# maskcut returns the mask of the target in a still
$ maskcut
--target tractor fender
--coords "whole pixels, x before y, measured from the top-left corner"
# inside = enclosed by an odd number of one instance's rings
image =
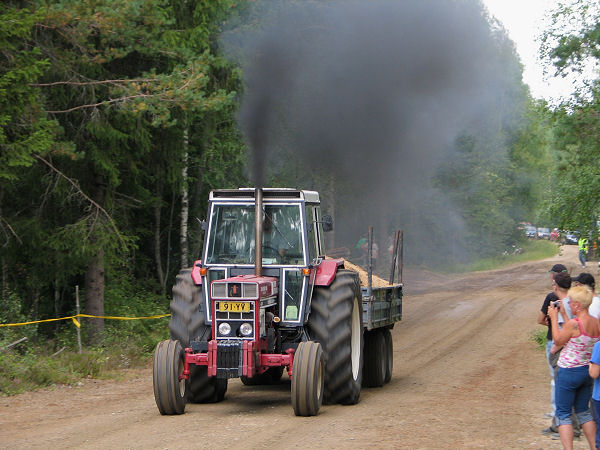
[[[344,262],[343,259],[328,259],[322,261],[317,268],[316,276],[314,283],[315,286],[329,286],[333,281],[335,279],[338,268],[342,266]]]
[[[192,280],[195,285],[202,285],[202,277],[200,273],[200,271],[202,264],[201,265],[201,260],[198,260],[194,262],[191,275]]]

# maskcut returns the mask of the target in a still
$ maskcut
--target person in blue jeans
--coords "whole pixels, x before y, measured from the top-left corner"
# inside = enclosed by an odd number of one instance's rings
[[[551,322],[554,345],[558,348],[563,347],[558,362],[558,371],[556,377],[556,412],[559,434],[563,447],[568,450],[573,449],[573,436],[574,432],[571,414],[573,409],[581,426],[590,447],[595,449],[596,427],[589,405],[592,394],[593,383],[589,373],[589,366],[594,345],[600,340],[600,326],[599,321],[588,314],[588,308],[592,301],[592,292],[587,286],[576,286],[567,291],[574,318],[564,323],[561,330],[558,326],[558,317],[559,309],[552,304],[549,306],[548,313]]]
[[[594,379],[592,401],[594,420],[596,424],[596,435],[595,440],[596,448],[600,448],[600,372],[600,341],[594,345],[589,367],[589,376]]]

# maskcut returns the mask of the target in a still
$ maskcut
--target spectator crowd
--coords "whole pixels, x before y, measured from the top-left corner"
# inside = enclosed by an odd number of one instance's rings
[[[541,432],[560,440],[565,449],[573,449],[573,439],[583,433],[591,449],[600,448],[600,323],[598,319],[600,312],[600,298],[595,295],[595,278],[589,273],[581,273],[575,277],[570,276],[566,267],[561,264],[555,264],[549,271],[553,291],[546,295],[538,316],[538,323],[547,326],[546,345],[546,354],[550,376],[550,393],[552,412],[548,414],[552,420],[550,426]]]

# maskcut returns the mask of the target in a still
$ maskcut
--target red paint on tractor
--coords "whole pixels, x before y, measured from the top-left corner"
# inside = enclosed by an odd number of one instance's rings
[[[335,278],[338,268],[343,265],[343,259],[328,259],[322,261],[318,266],[316,275],[315,280],[315,286],[328,286],[332,283]]]

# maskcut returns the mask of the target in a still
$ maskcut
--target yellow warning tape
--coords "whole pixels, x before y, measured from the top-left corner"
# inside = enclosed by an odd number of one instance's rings
[[[158,318],[169,317],[171,314],[163,314],[150,316],[136,317],[105,316],[97,316],[86,314],[79,314],[60,318],[47,319],[19,323],[4,324],[0,324],[0,327],[7,327],[22,326],[32,324],[65,320],[72,320],[76,327],[81,327],[80,322],[76,318],[80,317],[89,318],[105,319],[118,320],[135,320],[154,319]]]

